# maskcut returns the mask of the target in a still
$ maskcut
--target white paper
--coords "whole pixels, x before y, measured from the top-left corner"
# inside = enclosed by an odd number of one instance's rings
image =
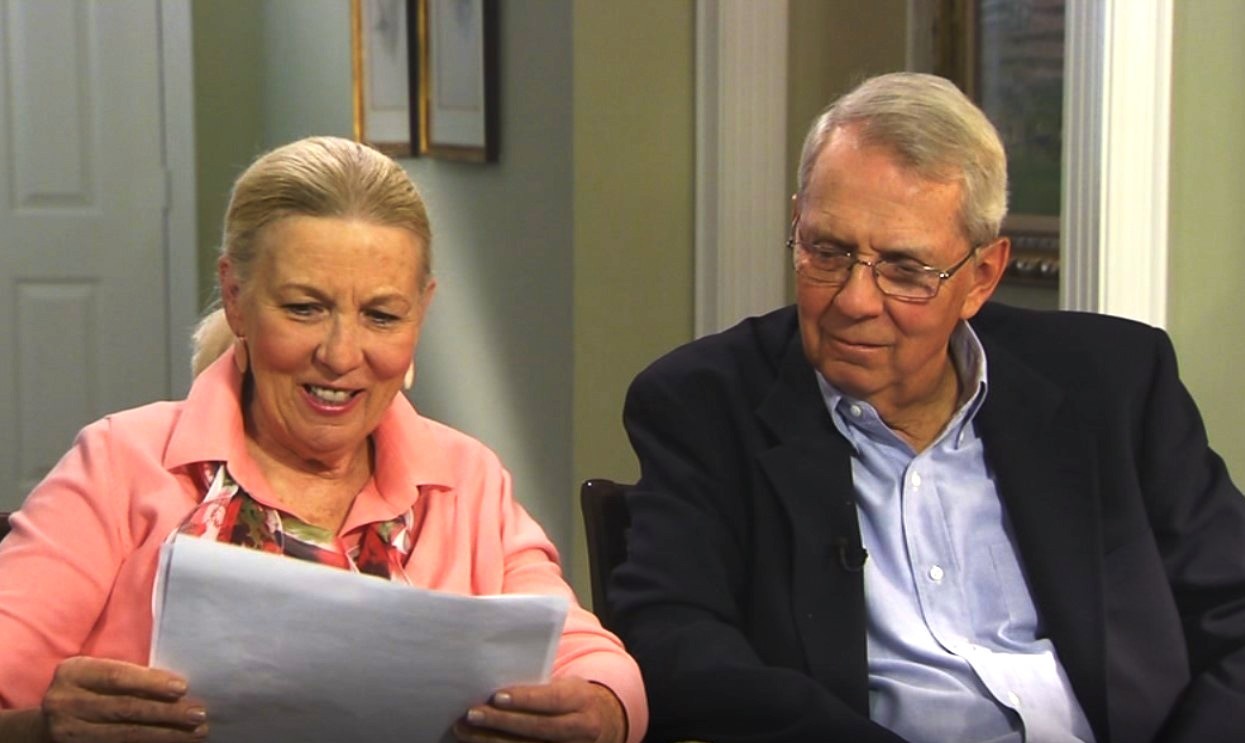
[[[193,537],[180,536],[163,547],[155,585],[151,665],[186,675],[192,696],[205,702],[212,739],[240,743],[296,741],[303,743],[451,741],[450,727],[471,705],[482,702],[501,686],[547,681],[568,607],[563,597],[527,595],[472,597],[424,590],[370,576]]]

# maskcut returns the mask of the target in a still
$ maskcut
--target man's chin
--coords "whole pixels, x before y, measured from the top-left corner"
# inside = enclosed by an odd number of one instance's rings
[[[880,390],[878,383],[879,373],[875,366],[859,364],[853,361],[836,359],[818,365],[818,369],[823,377],[838,391],[853,398],[866,401]]]

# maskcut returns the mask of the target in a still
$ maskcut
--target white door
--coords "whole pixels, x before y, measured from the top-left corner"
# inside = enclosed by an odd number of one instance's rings
[[[169,187],[165,165],[160,54],[160,0],[0,0],[0,510],[12,510],[68,448],[78,428],[106,413],[168,396],[171,392],[167,290],[166,204]]]

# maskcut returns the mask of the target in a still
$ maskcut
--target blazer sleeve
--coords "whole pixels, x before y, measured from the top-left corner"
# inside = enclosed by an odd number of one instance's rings
[[[752,643],[750,633],[767,631],[765,627],[747,626],[752,615],[745,605],[749,583],[769,579],[752,573],[749,557],[749,479],[747,457],[738,437],[750,412],[744,400],[734,399],[713,381],[651,368],[639,376],[628,391],[623,421],[641,466],[642,478],[627,500],[631,514],[627,561],[613,574],[609,595],[624,642],[640,664],[650,702],[649,741],[709,739],[718,743],[826,740],[899,741],[898,737],[867,719],[798,668],[765,663]]]
[[[1140,483],[1147,496],[1150,520],[1183,624],[1192,679],[1166,725],[1162,739],[1166,743],[1238,740],[1245,727],[1245,499],[1230,479],[1222,459],[1210,449],[1200,415],[1190,395],[1179,380],[1174,351],[1166,335],[1160,332],[1149,400],[1143,415]]]

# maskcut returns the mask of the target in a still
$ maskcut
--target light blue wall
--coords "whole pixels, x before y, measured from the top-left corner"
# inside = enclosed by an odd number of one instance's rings
[[[266,149],[310,135],[332,135],[351,137],[353,130],[350,4],[349,0],[265,0],[263,4],[262,29],[264,60],[261,79],[263,87],[262,110]]]
[[[418,358],[419,372],[414,398],[420,411],[480,438],[495,449],[512,472],[518,497],[554,540],[563,554],[569,554],[571,531],[568,484],[571,476],[572,303],[571,102],[571,10],[569,0],[546,0],[538,3],[502,4],[500,37],[501,155],[497,164],[461,163],[423,158],[405,163],[428,201],[434,227],[435,273],[439,284]]]
[[[412,397],[421,412],[477,437],[495,450],[512,472],[517,497],[548,532],[563,554],[570,553],[572,264],[571,145],[571,3],[567,0],[548,0],[501,7],[501,161],[486,165],[419,159],[402,161],[425,196],[433,226],[434,272],[439,283],[418,352],[418,377]],[[350,4],[344,0],[265,0],[263,7],[262,121],[266,148],[311,134],[353,135]]]

